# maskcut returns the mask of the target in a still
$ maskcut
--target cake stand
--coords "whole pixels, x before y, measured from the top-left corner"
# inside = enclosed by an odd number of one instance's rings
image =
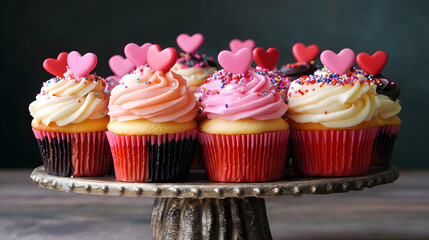
[[[272,239],[269,227],[264,198],[269,197],[278,197],[290,195],[295,196],[302,196],[306,194],[325,194],[346,192],[394,182],[400,175],[394,166],[371,167],[365,175],[351,177],[331,178],[315,178],[297,176],[292,169],[288,170],[283,178],[277,181],[253,183],[221,183],[208,181],[203,170],[192,170],[187,182],[181,183],[128,183],[116,181],[114,176],[96,177],[61,177],[49,175],[44,171],[44,166],[39,166],[32,172],[31,178],[39,187],[68,192],[103,195],[114,195],[132,197],[151,197],[155,198],[151,221],[153,239]]]

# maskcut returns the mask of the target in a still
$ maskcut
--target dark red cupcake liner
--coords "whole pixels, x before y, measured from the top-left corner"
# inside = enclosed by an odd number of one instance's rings
[[[375,137],[378,131],[378,127],[355,130],[292,130],[291,134],[292,146],[292,154],[295,173],[296,172],[301,175],[310,176],[337,177],[342,176],[351,176],[363,174],[367,172],[371,158],[372,149]]]
[[[377,136],[375,137],[374,146],[372,152],[372,156],[370,164],[372,166],[377,166],[386,165],[390,164],[391,159],[394,145],[397,135],[399,131],[400,125],[392,125],[390,126],[380,126]]]
[[[173,134],[155,135],[119,135],[108,131],[106,133],[112,153],[116,179],[120,181],[131,182],[177,182],[186,181],[190,169],[191,161],[197,141],[198,129]]]
[[[48,174],[60,176],[73,176],[77,177],[84,176],[100,176],[109,174],[111,168],[112,162],[109,145],[104,131],[81,133],[63,133],[44,131],[33,129],[33,131],[37,140],[45,169]]]
[[[283,177],[285,170],[285,162],[287,146],[289,135],[289,129],[284,131],[245,135],[218,135],[199,132],[199,140],[203,151],[206,169],[209,179],[213,181],[224,182],[255,182],[275,180]]]

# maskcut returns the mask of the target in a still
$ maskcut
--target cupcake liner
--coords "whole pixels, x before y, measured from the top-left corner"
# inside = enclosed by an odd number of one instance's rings
[[[204,160],[204,158],[200,143],[198,141],[196,144],[196,148],[195,153],[193,156],[191,164],[191,169],[196,169],[198,170],[205,169]]]
[[[202,147],[204,156],[206,169],[209,179],[213,181],[226,182],[255,182],[275,180],[283,177],[285,169],[285,162],[288,138],[289,138],[289,130],[284,131],[244,135],[218,135],[199,132],[199,140]]]
[[[393,125],[389,126],[380,126],[377,136],[375,137],[374,146],[372,152],[372,156],[370,164],[372,166],[384,165],[388,165],[391,161],[392,153],[396,137],[399,131],[400,125]]]
[[[186,181],[190,168],[191,160],[194,153],[197,140],[198,129],[173,134],[155,135],[119,135],[108,131],[106,133],[112,153],[116,179],[121,181],[132,182],[161,182]]]
[[[350,176],[363,174],[367,172],[371,158],[372,149],[375,137],[378,131],[378,127],[355,130],[328,130],[324,131],[318,130],[311,131],[301,130],[292,130],[291,137],[293,143],[292,152],[294,168],[297,173],[307,176],[322,176],[329,177]]]
[[[109,174],[111,167],[111,156],[110,151],[104,131],[81,133],[63,133],[44,131],[33,129],[34,134],[37,140],[45,169],[48,174],[60,176],[97,176]]]

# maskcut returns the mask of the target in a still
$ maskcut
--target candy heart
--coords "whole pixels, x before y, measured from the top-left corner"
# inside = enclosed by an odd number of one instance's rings
[[[194,34],[195,35],[190,36],[187,34],[181,34],[177,37],[176,41],[178,45],[184,52],[189,53],[193,53],[200,48],[204,41],[204,38],[202,34],[198,33]]]
[[[251,64],[253,59],[252,56],[253,56],[252,51],[250,48],[240,48],[236,53],[229,51],[225,50],[220,52],[218,55],[218,61],[219,63],[225,70],[234,74],[238,74],[243,72],[247,72]]]
[[[75,51],[73,51],[68,54],[67,59],[68,66],[75,77],[84,77],[88,74],[94,69],[97,64],[97,57],[95,54],[91,53],[87,53],[83,56],[81,56],[79,52]]]
[[[234,39],[230,41],[229,45],[232,52],[234,53],[241,49],[242,48],[248,48],[252,50],[255,48],[255,44],[254,40],[250,39],[246,40],[243,42],[241,40],[237,39]]]
[[[147,52],[148,48],[153,44],[149,43],[146,43],[141,46],[136,45],[138,44],[132,43],[130,43],[125,46],[124,51],[126,58],[128,58],[134,65],[138,67],[139,66],[146,65],[147,63]]]
[[[310,45],[306,47],[303,43],[295,43],[292,48],[292,52],[295,58],[298,62],[310,62],[315,59],[316,59],[320,52],[320,50],[318,46],[314,44]]]
[[[270,48],[266,51],[262,48],[258,47],[253,50],[253,57],[257,65],[264,68],[272,70],[276,65],[278,61],[279,57],[279,51],[275,48]]]
[[[356,58],[357,63],[364,71],[373,75],[376,75],[381,72],[387,62],[388,58],[387,54],[383,51],[376,51],[372,56],[367,53],[363,52],[358,54]]]
[[[63,75],[67,70],[67,59],[68,53],[66,52],[62,52],[58,55],[57,59],[49,58],[44,61],[43,64],[44,69],[55,76],[63,76]]]
[[[178,56],[177,50],[171,47],[167,48],[163,50],[161,48],[159,45],[153,44],[154,45],[150,46],[147,52],[147,60],[149,67],[153,70],[157,71],[168,72],[175,63],[176,63]]]
[[[121,77],[125,75],[136,68],[132,62],[128,59],[124,59],[123,57],[119,55],[114,55],[116,56],[112,56],[109,60],[109,65],[111,69],[117,76]]]
[[[330,71],[339,75],[342,75],[346,73],[353,65],[355,59],[355,55],[353,51],[350,48],[346,48],[342,50],[337,54],[329,50],[327,50],[323,51],[320,57],[321,61]]]

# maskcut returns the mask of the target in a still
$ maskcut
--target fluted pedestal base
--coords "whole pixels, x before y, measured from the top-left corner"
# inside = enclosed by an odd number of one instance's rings
[[[213,198],[197,199],[161,198],[155,200],[152,216],[153,239],[160,240],[174,240],[191,239],[200,240],[237,239],[250,239],[254,240],[261,239],[272,239],[269,227],[264,199],[260,198],[233,198],[217,199]]]

